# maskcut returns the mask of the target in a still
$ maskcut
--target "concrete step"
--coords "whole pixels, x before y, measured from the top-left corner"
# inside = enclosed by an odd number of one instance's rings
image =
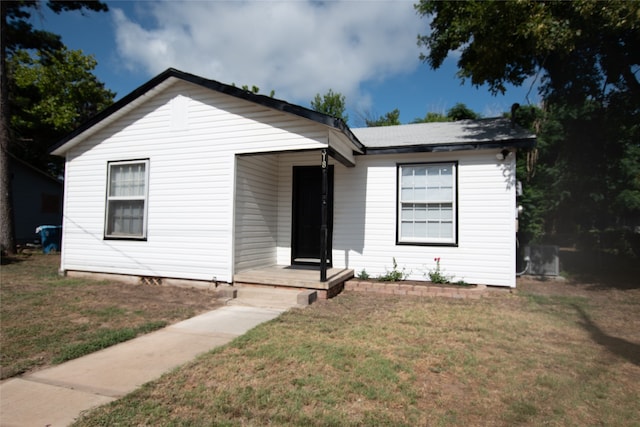
[[[317,299],[317,292],[313,290],[288,289],[258,286],[251,286],[233,285],[224,290],[226,297],[230,298],[227,302],[228,305],[238,305],[269,308],[286,309],[296,307],[304,307],[309,305]]]

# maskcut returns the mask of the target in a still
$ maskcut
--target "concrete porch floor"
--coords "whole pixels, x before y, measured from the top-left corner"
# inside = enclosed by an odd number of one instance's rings
[[[239,272],[234,275],[234,284],[239,286],[246,285],[256,285],[276,287],[284,287],[302,289],[310,289],[319,291],[319,296],[324,298],[333,296],[342,290],[346,281],[354,277],[354,271],[350,269],[336,268],[331,268],[327,270],[327,282],[320,282],[320,272],[318,267],[274,265],[268,267],[243,271]]]

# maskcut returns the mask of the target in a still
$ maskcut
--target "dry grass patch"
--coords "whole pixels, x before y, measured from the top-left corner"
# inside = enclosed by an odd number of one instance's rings
[[[554,425],[636,425],[640,408],[640,289],[596,290],[555,283],[522,282],[517,293],[498,292],[482,300],[447,300],[346,293],[303,310],[293,310],[148,385],[119,401],[92,412],[76,425],[311,425],[469,426]],[[550,287],[570,287],[558,294]]]
[[[57,275],[60,259],[58,255],[31,254],[3,260],[0,291],[0,314],[1,378],[6,378],[49,365],[80,356],[151,331],[218,306],[213,294],[207,291],[156,286],[131,285],[113,282],[98,282],[87,279],[62,278]]]

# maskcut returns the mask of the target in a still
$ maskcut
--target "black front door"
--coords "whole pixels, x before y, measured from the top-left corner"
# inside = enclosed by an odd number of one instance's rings
[[[292,264],[306,264],[319,265],[321,256],[322,191],[322,168],[318,166],[298,166],[293,168],[292,233]],[[328,167],[328,209],[327,222],[328,228],[327,251],[327,264],[331,266],[331,252],[333,211],[333,166]]]

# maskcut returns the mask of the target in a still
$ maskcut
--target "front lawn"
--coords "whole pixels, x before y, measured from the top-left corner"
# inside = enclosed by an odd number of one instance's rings
[[[2,259],[0,290],[0,366],[2,379],[78,357],[214,308],[219,305],[211,291],[157,286],[130,285],[114,282],[97,282],[89,279],[65,278],[57,275],[61,256],[34,253]]]
[[[498,426],[528,425],[577,426],[638,426],[640,417],[640,287],[615,288],[574,283],[520,281],[517,292],[497,291],[480,300],[459,300],[363,294],[346,292],[328,301],[321,301],[305,309],[290,311],[224,346],[171,373],[116,402],[92,412],[78,422],[79,426],[128,425],[245,425],[250,426],[279,425]]]

